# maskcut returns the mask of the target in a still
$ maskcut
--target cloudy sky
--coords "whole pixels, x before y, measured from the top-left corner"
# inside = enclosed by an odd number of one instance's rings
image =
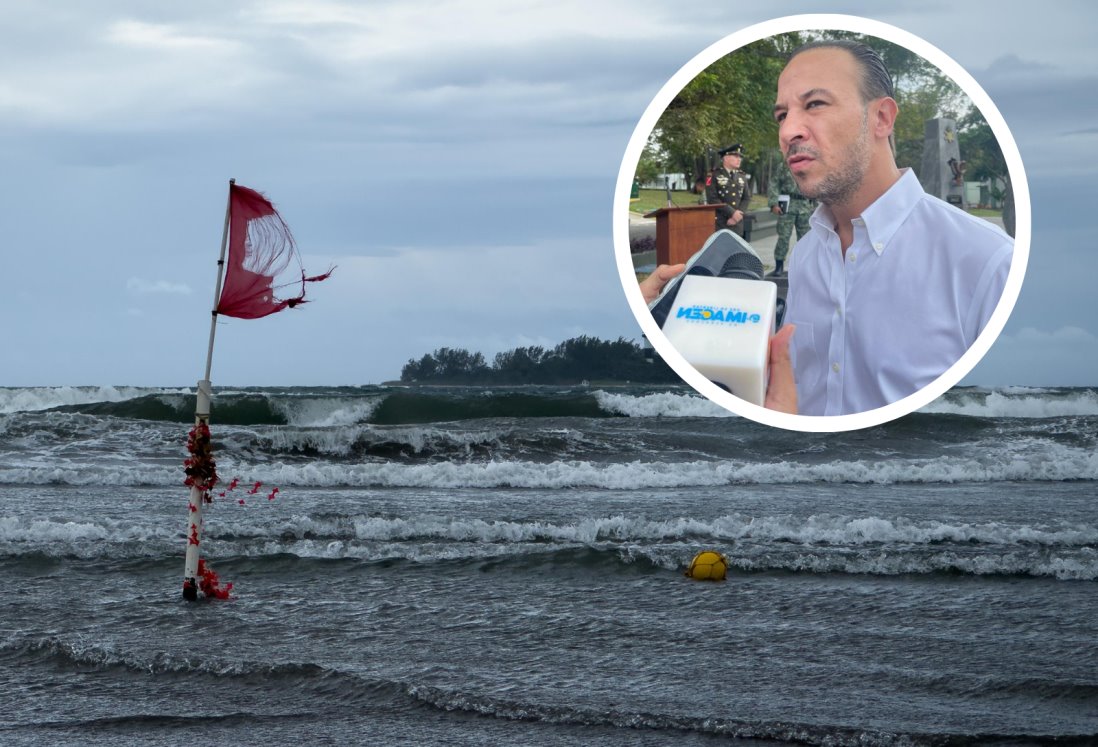
[[[1033,242],[1025,285],[1005,333],[964,383],[995,385],[1098,385],[1098,253],[1091,223],[1098,203],[1098,99],[1098,63],[1092,49],[1098,11],[1088,2],[1058,2],[1035,20],[1033,3],[899,2],[798,3],[719,7],[667,2],[349,2],[289,0],[169,3],[0,0],[0,243],[2,254],[0,385],[190,385],[202,375],[228,178],[271,196],[294,232],[310,273],[339,266],[332,279],[309,289],[315,303],[262,320],[221,322],[212,376],[215,385],[366,384],[396,378],[406,360],[447,345],[493,354],[519,345],[552,345],[579,334],[639,339],[639,329],[624,299],[613,256],[611,212],[616,174],[634,126],[663,83],[700,51],[735,30],[781,15],[826,11],[875,18],[919,35],[963,65],[995,100],[1022,152],[1033,200]]]

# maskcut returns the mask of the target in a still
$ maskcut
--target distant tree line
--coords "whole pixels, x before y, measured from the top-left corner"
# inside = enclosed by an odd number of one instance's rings
[[[483,355],[462,349],[440,348],[418,359],[412,359],[401,369],[400,382],[411,383],[498,384],[568,384],[586,381],[625,381],[645,383],[673,383],[681,380],[658,356],[648,357],[641,346],[630,340],[603,341],[590,336],[579,336],[565,341],[550,349],[539,346],[521,347],[497,354],[490,366]]]

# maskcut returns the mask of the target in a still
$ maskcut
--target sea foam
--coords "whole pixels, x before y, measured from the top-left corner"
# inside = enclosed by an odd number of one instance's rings
[[[899,460],[838,460],[822,463],[713,461],[601,463],[583,460],[561,460],[548,463],[503,460],[406,464],[387,461],[348,463],[316,459],[306,462],[262,461],[254,464],[229,455],[218,459],[221,475],[236,475],[274,485],[322,487],[505,488],[557,489],[584,487],[621,490],[757,484],[850,483],[854,484],[941,483],[958,484],[1021,480],[1030,481],[1098,480],[1098,454],[1092,449],[1045,442],[1029,449],[1013,444],[972,457],[960,456]],[[0,468],[0,483],[94,485],[177,485],[182,483],[181,469],[168,465],[133,466],[107,463],[57,463],[16,465]]]
[[[878,575],[958,573],[969,575],[1019,575],[1052,577],[1064,580],[1093,580],[1098,577],[1098,524],[1021,525],[996,522],[957,523],[910,519],[902,516],[788,515],[755,515],[734,513],[710,519],[685,516],[656,520],[632,516],[583,517],[573,521],[524,521],[475,519],[443,515],[424,515],[399,518],[364,515],[327,515],[261,516],[232,504],[210,514],[206,535],[210,552],[220,556],[251,557],[292,556],[322,560],[351,559],[369,562],[399,559],[423,563],[558,554],[557,563],[588,563],[576,551],[627,564],[642,560],[668,570],[682,569],[699,546],[715,547],[727,555],[733,568],[748,572],[840,573]],[[128,523],[123,521],[67,522],[9,517],[0,521],[0,557],[32,552],[54,557],[109,558],[174,557],[184,542],[181,532],[152,519]]]
[[[153,394],[187,394],[192,390],[138,387],[87,386],[63,386],[57,387],[0,388],[0,414],[44,410],[62,406],[87,404],[101,402],[119,402]]]
[[[596,390],[594,394],[601,408],[608,413],[623,415],[630,417],[735,417],[735,415],[709,400],[697,395],[665,392],[637,396]]]
[[[1094,390],[1082,390],[1060,395],[1050,390],[1012,388],[985,393],[950,393],[922,408],[921,412],[931,414],[947,414],[993,418],[1029,418],[1033,419],[1080,416],[1098,416],[1098,393]]]
[[[349,426],[366,422],[381,401],[382,397],[357,398],[333,397],[321,398],[303,397],[297,398],[269,397],[272,409],[283,415],[289,425],[295,426],[319,428]]]

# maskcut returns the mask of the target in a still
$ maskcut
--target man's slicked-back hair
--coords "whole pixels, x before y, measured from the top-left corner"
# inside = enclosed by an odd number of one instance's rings
[[[853,56],[862,72],[859,91],[864,104],[881,97],[895,98],[893,81],[880,54],[876,50],[861,42],[844,39],[818,40],[806,43],[795,50],[790,57],[790,61],[801,53],[812,49],[833,48],[845,50]]]

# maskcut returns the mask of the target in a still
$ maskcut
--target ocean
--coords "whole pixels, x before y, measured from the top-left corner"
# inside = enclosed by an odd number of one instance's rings
[[[117,387],[0,388],[0,570],[5,585],[0,627],[0,745],[860,745],[1098,745],[1098,389],[956,388],[920,412],[878,428],[830,435],[781,431],[736,418],[682,387],[607,386],[506,388],[367,386],[215,389],[211,426],[221,484],[207,510],[203,556],[232,590],[230,600],[181,601],[187,506],[183,467],[194,404],[193,389]],[[725,582],[694,582],[683,571],[700,550],[717,550],[729,559]]]

